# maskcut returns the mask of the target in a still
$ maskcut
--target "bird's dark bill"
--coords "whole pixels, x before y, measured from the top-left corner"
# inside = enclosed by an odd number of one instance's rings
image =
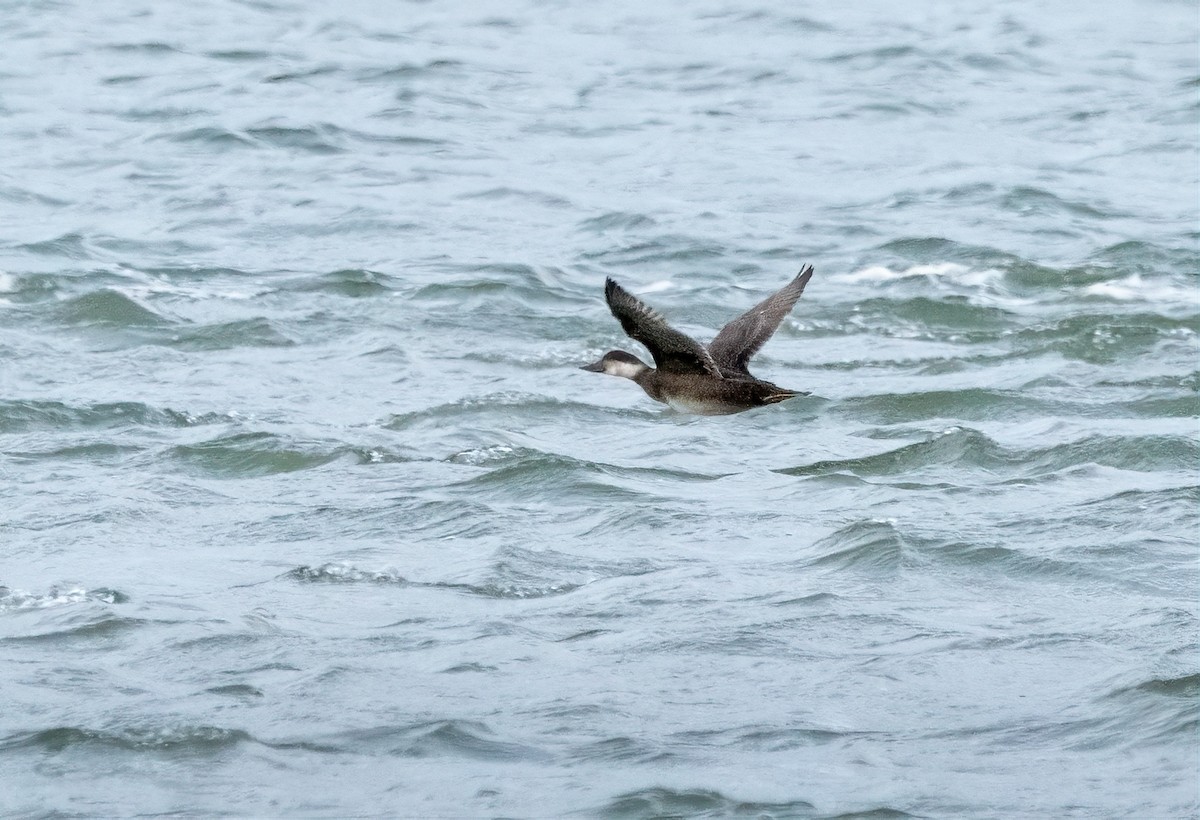
[[[591,372],[604,372],[604,365],[603,358],[593,363],[579,367],[580,369]]]

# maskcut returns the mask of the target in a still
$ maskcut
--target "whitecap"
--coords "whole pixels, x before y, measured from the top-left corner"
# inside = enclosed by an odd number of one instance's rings
[[[1146,282],[1140,274],[1133,274],[1121,280],[1094,283],[1083,290],[1084,295],[1112,299],[1118,301],[1141,301],[1163,303],[1180,303],[1195,304],[1200,301],[1200,290],[1194,288],[1180,287],[1167,284],[1154,284]]]
[[[87,590],[81,587],[70,588],[51,588],[46,595],[39,595],[16,589],[6,589],[0,590],[0,610],[20,610],[39,609],[68,604],[80,603],[89,600],[90,596]]]
[[[477,448],[456,453],[450,457],[450,461],[471,466],[479,466],[507,458],[516,451],[513,447],[506,445],[494,445],[489,447]]]
[[[895,270],[882,265],[874,265],[849,273],[833,277],[835,281],[850,282],[883,282],[912,277],[945,278],[959,284],[971,286],[978,286],[991,282],[1003,275],[996,269],[973,270],[967,266],[952,262],[940,263],[915,265],[903,270]]]

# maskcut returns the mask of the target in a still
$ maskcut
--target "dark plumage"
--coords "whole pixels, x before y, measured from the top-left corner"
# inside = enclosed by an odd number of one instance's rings
[[[748,370],[748,362],[770,337],[799,299],[813,273],[813,266],[807,266],[789,284],[725,325],[707,347],[669,325],[661,315],[625,290],[611,278],[606,279],[605,296],[611,311],[629,336],[643,344],[650,352],[656,367],[652,368],[625,351],[615,350],[582,369],[630,378],[642,387],[651,398],[683,411],[704,414],[728,414],[782,401],[800,394],[754,377]]]

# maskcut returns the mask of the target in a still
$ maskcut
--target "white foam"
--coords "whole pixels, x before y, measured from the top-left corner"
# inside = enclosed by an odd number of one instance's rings
[[[660,292],[674,288],[674,284],[667,280],[660,280],[639,288],[637,292],[643,294]]]
[[[1096,283],[1089,286],[1083,290],[1085,295],[1111,299],[1118,301],[1141,301],[1163,303],[1182,303],[1195,304],[1200,301],[1200,289],[1175,286],[1168,284],[1154,284],[1146,282],[1139,274],[1133,274],[1121,280]]]
[[[13,275],[4,271],[0,271],[0,292],[9,293],[14,292],[16,289],[17,278]]]
[[[450,460],[459,463],[466,464],[470,466],[480,466],[508,456],[515,452],[513,447],[506,445],[495,445],[486,447],[473,449],[454,454]]]
[[[68,604],[80,603],[89,600],[89,595],[86,589],[80,588],[61,589],[53,588],[45,595],[36,595],[20,590],[9,590],[5,593],[0,595],[0,609],[7,610],[18,610],[39,609]]]
[[[860,270],[834,277],[835,281],[852,282],[883,282],[915,277],[942,278],[952,280],[956,283],[971,286],[979,286],[994,280],[1002,275],[1000,271],[994,269],[974,270],[962,264],[950,262],[932,264],[916,265],[903,270],[896,270],[880,265],[869,266]]]
[[[1015,297],[1007,292],[1002,283],[1003,272],[994,268],[974,269],[952,261],[932,264],[921,264],[898,270],[881,265],[870,266],[859,270],[833,277],[835,281],[854,283],[875,283],[880,284],[902,280],[923,280],[939,292],[958,292],[969,296],[973,302],[1011,308],[1020,307],[1034,303],[1035,299]]]
[[[154,280],[144,284],[126,285],[116,290],[132,298],[146,299],[158,295],[176,296],[198,301],[202,301],[215,298],[236,301],[247,301],[260,296],[261,292],[238,290],[223,291],[206,286],[179,285],[161,280]]]

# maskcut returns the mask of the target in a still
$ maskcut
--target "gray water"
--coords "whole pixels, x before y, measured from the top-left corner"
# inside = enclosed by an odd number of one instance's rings
[[[1200,443],[1197,10],[1192,2],[1069,4],[967,0],[900,11],[895,3],[321,3],[202,1],[184,3],[0,3],[0,814],[16,817],[169,816],[440,817],[1190,817],[1198,812]],[[696,418],[656,405],[631,383],[576,369],[614,346],[636,350],[602,303],[610,275],[700,339],[811,264],[818,271],[799,305],[755,360],[756,374],[812,395],[732,417]]]

